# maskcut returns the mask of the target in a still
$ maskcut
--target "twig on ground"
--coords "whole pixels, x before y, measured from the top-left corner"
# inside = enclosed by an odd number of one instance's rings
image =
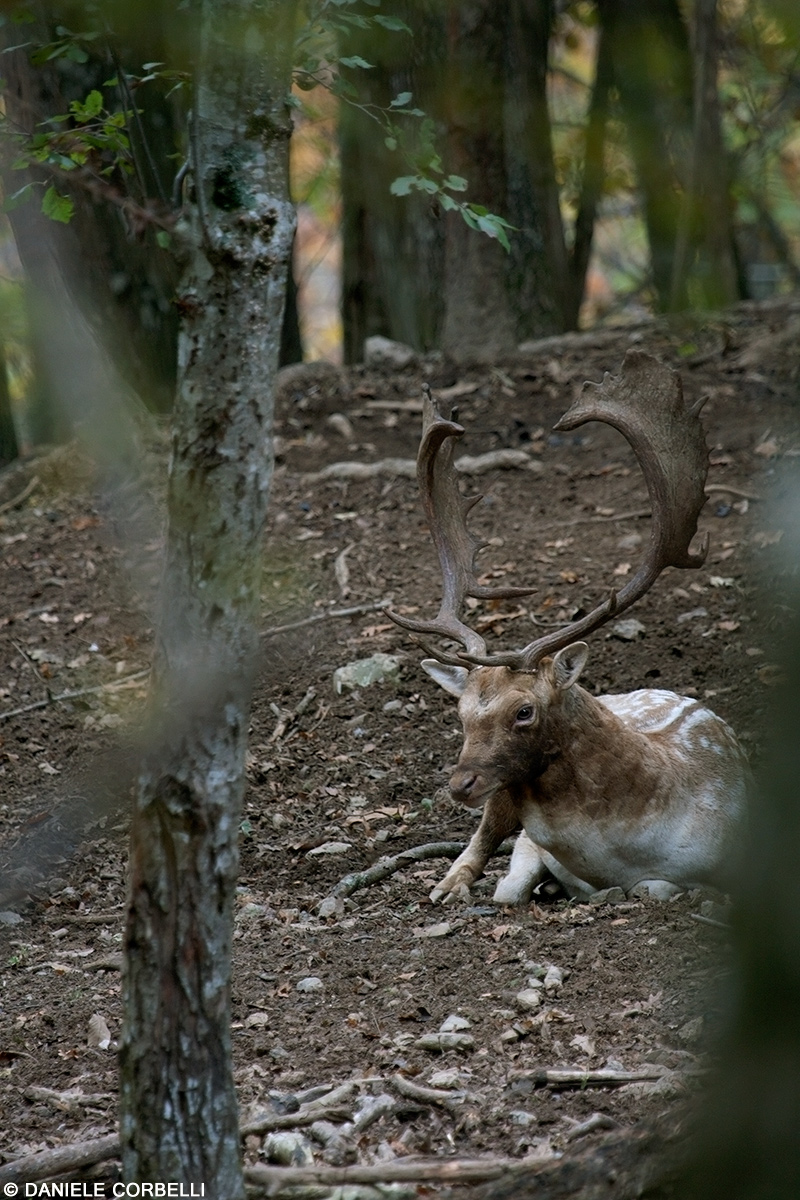
[[[731,926],[727,923],[699,913],[691,913],[690,917],[695,920],[713,927],[725,930],[730,930]]]
[[[0,1186],[33,1182],[99,1163],[118,1156],[120,1152],[120,1139],[116,1133],[105,1137],[46,1150],[11,1161],[0,1166]],[[7,1189],[6,1194],[11,1195],[11,1191]]]
[[[275,742],[282,738],[291,724],[306,711],[316,696],[316,691],[315,687],[309,687],[304,695],[293,710],[288,709],[280,710],[277,705],[271,704],[270,706],[278,719],[277,723],[269,739],[270,742]]]
[[[300,620],[269,628],[262,631],[261,636],[266,637],[276,636],[285,632],[304,627],[325,620],[337,618],[343,618],[388,608],[392,604],[388,598],[342,609],[334,609],[319,613]]]
[[[401,1075],[397,1074],[392,1077],[392,1085],[401,1096],[427,1104],[433,1104],[455,1113],[461,1107],[461,1100],[451,1092],[422,1086],[415,1083]]]
[[[437,842],[407,849],[394,856],[384,856],[366,870],[350,873],[342,878],[320,904],[319,911],[321,916],[331,915],[335,910],[335,901],[347,897],[355,891],[381,881],[400,870],[409,863],[427,860],[433,858],[444,858],[455,859],[465,849],[465,842]]]
[[[247,1184],[263,1186],[270,1195],[290,1185],[315,1185],[334,1186],[342,1184],[361,1184],[403,1182],[459,1183],[487,1181],[518,1172],[552,1161],[552,1157],[519,1159],[422,1159],[412,1162],[407,1160],[345,1167],[315,1166],[304,1167],[256,1166],[244,1169]]]
[[[706,494],[723,493],[739,496],[748,500],[759,501],[762,497],[752,492],[726,484],[720,483],[715,484],[707,484],[705,488]]]
[[[594,1112],[584,1121],[575,1123],[566,1134],[566,1141],[572,1141],[598,1130],[612,1130],[618,1128],[617,1122],[607,1114]]]
[[[26,486],[19,494],[0,505],[0,515],[6,512],[10,511],[19,506],[25,501],[40,484],[40,480],[38,476],[33,476]]]
[[[622,1086],[630,1083],[656,1081],[669,1074],[668,1067],[654,1066],[630,1071],[603,1068],[594,1070],[585,1070],[574,1068],[525,1071],[520,1072],[516,1077],[529,1079],[535,1087],[547,1087],[554,1090],[572,1088]]]
[[[151,668],[146,668],[117,680],[102,684],[51,695],[46,699],[34,702],[16,709],[0,712],[0,722],[33,711],[48,707],[52,704],[81,697],[87,695],[122,689],[132,682],[149,675]]]

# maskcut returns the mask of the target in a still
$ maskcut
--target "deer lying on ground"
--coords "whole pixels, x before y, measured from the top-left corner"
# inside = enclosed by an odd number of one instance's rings
[[[423,668],[447,691],[457,696],[465,740],[449,786],[454,799],[485,810],[478,831],[431,896],[435,900],[465,893],[505,837],[521,827],[507,875],[500,880],[493,899],[504,904],[528,902],[534,887],[550,873],[575,898],[613,886],[665,896],[683,888],[708,884],[725,888],[750,779],[746,758],[729,726],[696,700],[661,690],[641,690],[623,695],[593,696],[577,683],[589,651],[581,638],[634,604],[652,585],[665,566],[698,567],[706,560],[707,538],[698,552],[689,550],[703,503],[708,456],[698,410],[685,407],[679,375],[642,352],[628,351],[619,378],[606,375],[601,385],[589,384],[555,428],[566,431],[592,419],[617,427],[632,445],[644,473],[652,505],[652,533],[646,557],[630,581],[584,617],[534,640],[522,650],[489,654],[482,636],[462,622],[459,614],[466,597],[486,598],[528,595],[533,589],[482,586],[476,579],[474,557],[483,544],[467,529],[466,515],[479,498],[461,497],[453,467],[453,442],[465,433],[461,425],[441,418],[427,388],[417,471],[422,499],[443,572],[443,599],[436,619],[416,620],[389,613],[397,623],[412,632],[449,639],[464,647],[455,652],[422,642],[433,658],[422,661]]]

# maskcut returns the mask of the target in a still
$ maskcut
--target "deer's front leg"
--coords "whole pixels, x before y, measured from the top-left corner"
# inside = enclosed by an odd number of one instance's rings
[[[431,901],[436,902],[442,899],[447,903],[470,888],[483,871],[488,861],[506,837],[514,833],[520,826],[518,816],[506,792],[500,792],[491,797],[485,805],[479,827],[462,854],[457,858],[444,878],[430,893]]]

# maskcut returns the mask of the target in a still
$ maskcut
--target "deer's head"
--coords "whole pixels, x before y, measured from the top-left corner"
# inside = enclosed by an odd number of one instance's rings
[[[696,554],[689,549],[703,504],[708,454],[698,414],[702,402],[690,410],[684,404],[680,376],[642,351],[628,351],[619,377],[605,376],[602,385],[588,384],[555,428],[568,431],[590,420],[601,420],[622,432],[636,453],[648,487],[652,511],[651,539],[636,573],[619,592],[613,591],[587,615],[537,638],[522,649],[489,654],[483,636],[465,624],[460,615],[467,595],[481,599],[529,595],[535,588],[487,587],[477,581],[474,559],[482,544],[467,528],[466,516],[480,497],[464,498],[459,491],[453,460],[453,443],[463,435],[464,427],[439,415],[428,387],[424,388],[423,432],[416,464],[420,493],[443,573],[443,596],[437,617],[419,621],[388,612],[399,625],[424,637],[419,640],[433,657],[422,663],[428,674],[457,697],[466,740],[450,786],[457,797],[472,805],[482,804],[496,789],[539,774],[553,750],[554,726],[574,700],[574,687],[586,660],[587,648],[581,639],[627,609],[648,591],[665,566],[700,567],[707,555],[707,538]],[[430,635],[449,640],[450,647],[431,642]]]

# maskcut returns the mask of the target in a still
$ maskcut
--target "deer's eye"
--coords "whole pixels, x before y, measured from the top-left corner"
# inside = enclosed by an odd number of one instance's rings
[[[534,709],[532,705],[525,705],[517,711],[514,724],[521,725],[529,724],[532,720],[534,716]]]

